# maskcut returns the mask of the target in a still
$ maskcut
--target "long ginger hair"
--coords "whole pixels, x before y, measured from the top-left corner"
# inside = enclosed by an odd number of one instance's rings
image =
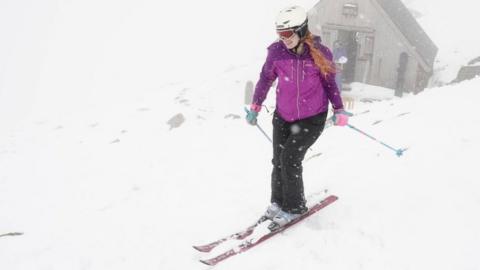
[[[309,46],[310,52],[315,64],[320,70],[322,74],[326,77],[328,75],[332,73],[336,73],[336,69],[333,63],[328,59],[326,57],[319,49],[315,47],[313,37],[311,33],[307,33],[307,37],[306,35],[304,42]]]

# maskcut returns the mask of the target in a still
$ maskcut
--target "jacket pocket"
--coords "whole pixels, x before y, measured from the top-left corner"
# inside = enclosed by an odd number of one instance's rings
[[[309,80],[309,77],[314,76],[318,76],[320,75],[320,71],[319,69],[312,60],[304,60],[302,66],[302,81]]]

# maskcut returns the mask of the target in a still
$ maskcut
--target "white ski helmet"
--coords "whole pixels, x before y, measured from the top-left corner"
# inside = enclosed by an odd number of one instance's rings
[[[275,22],[277,31],[288,30],[290,29],[295,31],[300,37],[300,38],[304,38],[306,36],[308,28],[308,19],[306,11],[302,7],[298,6],[292,6],[284,9],[280,11],[277,17]]]

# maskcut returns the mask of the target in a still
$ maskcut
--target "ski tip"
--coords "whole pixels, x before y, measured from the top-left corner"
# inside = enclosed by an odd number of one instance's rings
[[[210,249],[199,246],[192,246],[194,249],[200,252],[202,252],[206,253],[210,252]]]
[[[338,196],[332,194],[330,195],[323,200],[323,201],[327,202],[331,202],[335,201],[339,199]]]
[[[214,266],[215,264],[207,260],[199,260],[200,262],[206,265],[210,266]]]

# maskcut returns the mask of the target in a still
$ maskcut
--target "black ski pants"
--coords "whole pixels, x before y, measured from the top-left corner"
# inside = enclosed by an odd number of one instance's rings
[[[273,169],[271,183],[272,192],[271,197],[271,202],[279,204],[284,211],[297,214],[304,213],[307,209],[306,205],[302,175],[302,162],[309,147],[314,144],[322,132],[324,128],[327,116],[327,112],[293,122],[288,122],[284,120],[275,112],[273,119]]]

